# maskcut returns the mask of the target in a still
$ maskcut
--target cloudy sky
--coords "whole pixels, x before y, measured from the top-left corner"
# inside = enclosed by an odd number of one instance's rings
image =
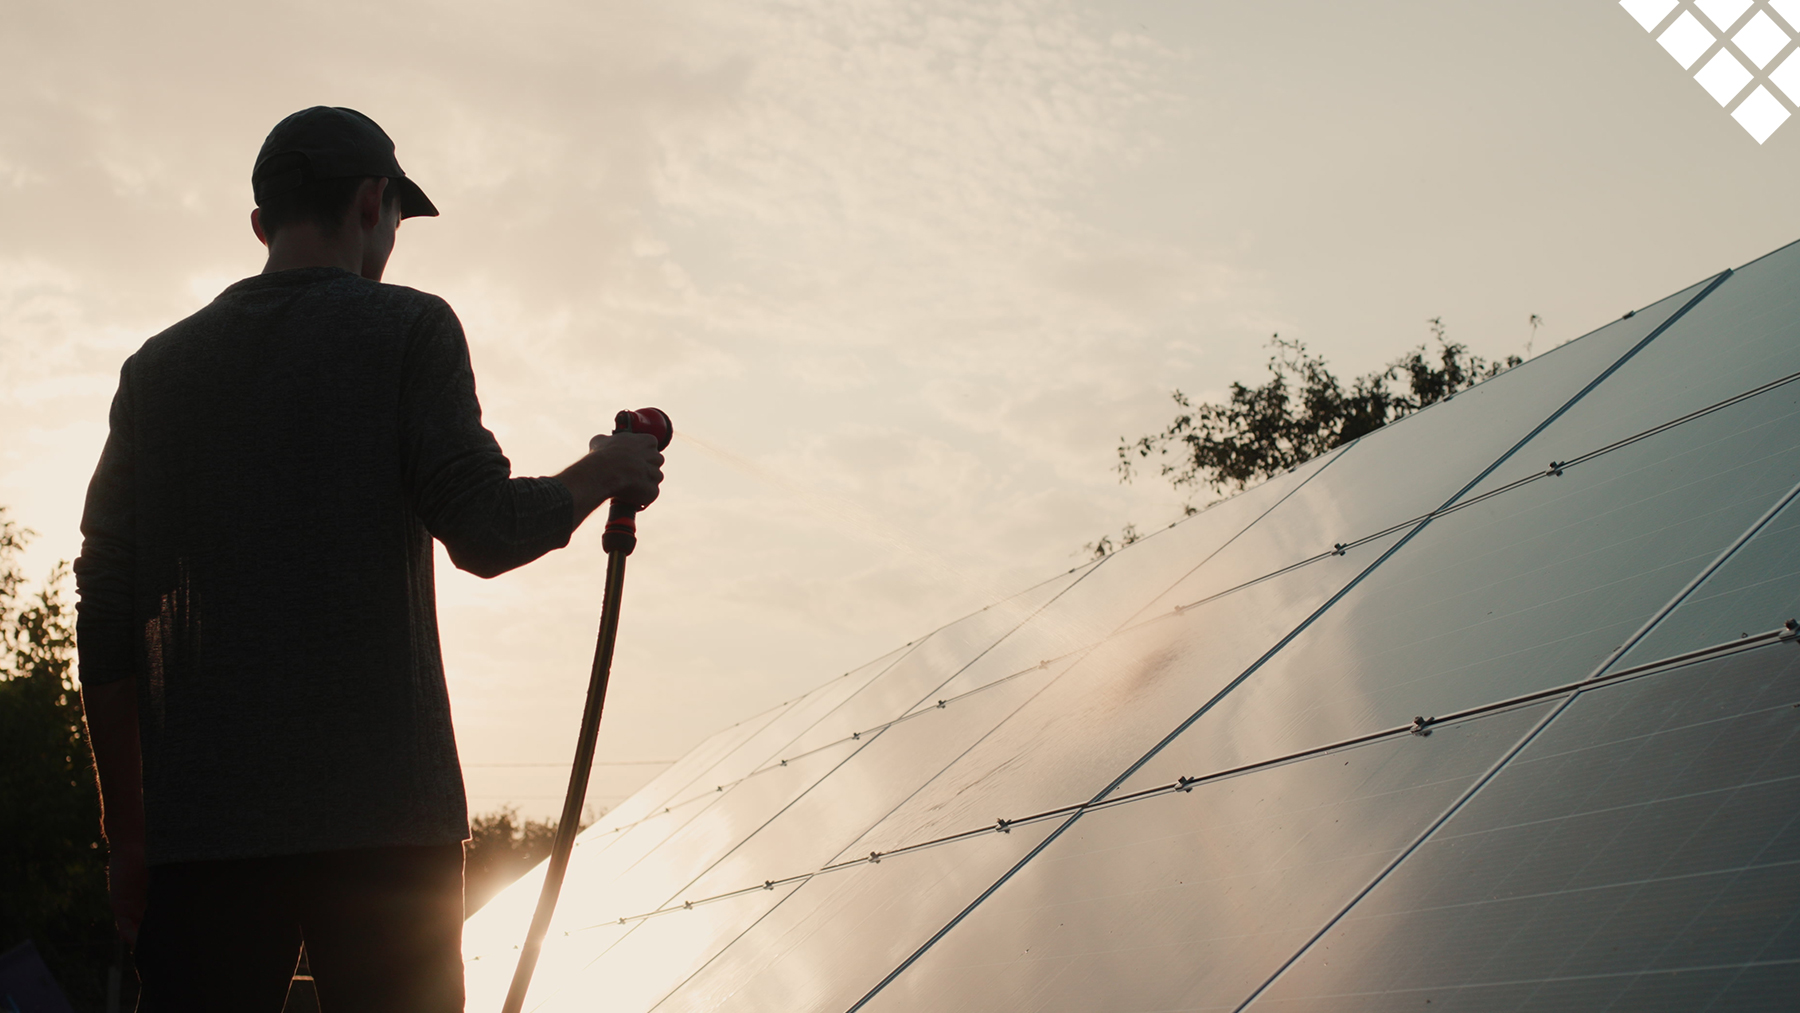
[[[995,0],[721,0],[252,4],[0,0],[0,504],[39,534],[26,562],[34,575],[79,551],[78,514],[122,358],[262,262],[248,225],[250,161],[270,125],[308,104],[352,105],[381,121],[444,216],[406,225],[387,279],[446,296],[468,329],[487,420],[522,474],[556,472],[622,407],[664,406],[686,437],[671,449],[664,498],[643,520],[600,758],[652,762],[995,599],[1081,562],[1081,545],[1131,522],[1148,529],[1177,519],[1186,497],[1151,480],[1121,487],[1111,469],[1115,444],[1166,422],[1170,388],[1215,398],[1231,380],[1259,378],[1270,332],[1304,340],[1347,373],[1371,369],[1427,338],[1430,316],[1485,357],[1544,350],[1707,275],[1800,237],[1800,124],[1758,141],[1663,48],[1613,0]],[[474,808],[555,809],[585,685],[604,564],[594,529],[564,552],[487,583],[439,565],[446,658]],[[600,769],[590,801],[604,808],[659,768]]]

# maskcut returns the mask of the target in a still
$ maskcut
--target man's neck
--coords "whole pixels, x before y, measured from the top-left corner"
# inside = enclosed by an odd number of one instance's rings
[[[335,267],[361,275],[364,261],[362,238],[346,228],[334,236],[327,236],[310,223],[294,225],[280,231],[273,238],[268,247],[268,258],[263,269],[262,274],[311,267]]]

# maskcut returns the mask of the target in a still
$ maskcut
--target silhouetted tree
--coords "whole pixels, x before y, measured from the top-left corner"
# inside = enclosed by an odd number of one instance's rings
[[[1253,481],[1271,477],[1522,363],[1517,355],[1492,363],[1470,353],[1465,346],[1448,340],[1441,317],[1430,320],[1436,351],[1421,345],[1378,371],[1343,384],[1330,370],[1322,357],[1309,353],[1304,344],[1274,335],[1270,340],[1269,381],[1255,387],[1233,382],[1227,403],[1194,405],[1180,389],[1171,394],[1180,411],[1162,431],[1119,443],[1117,468],[1123,481],[1130,481],[1144,460],[1159,458],[1161,475],[1177,486],[1207,487],[1216,491],[1241,490]]]
[[[62,595],[68,564],[59,562],[37,592],[28,596],[16,559],[31,534],[6,518],[0,507],[0,951],[31,938],[77,1010],[104,1008],[108,970],[121,955],[106,894],[106,849],[100,835],[98,792],[73,670],[74,641],[73,616]]]

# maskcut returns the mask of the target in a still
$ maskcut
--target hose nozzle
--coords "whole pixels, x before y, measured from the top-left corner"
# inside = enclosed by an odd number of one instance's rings
[[[634,549],[636,543],[635,516],[643,505],[614,498],[602,539],[603,548],[607,553],[620,552],[628,556]],[[625,433],[641,433],[655,436],[659,450],[667,449],[673,438],[672,422],[667,414],[659,409],[651,407],[634,411],[622,410],[616,414],[614,435]]]

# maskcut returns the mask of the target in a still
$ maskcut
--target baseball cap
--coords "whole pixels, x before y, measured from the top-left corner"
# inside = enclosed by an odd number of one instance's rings
[[[353,109],[339,107],[316,106],[288,115],[270,131],[256,159],[251,180],[257,205],[318,179],[375,176],[390,178],[401,193],[401,217],[436,216],[440,212],[417,184],[406,177],[395,156],[393,141],[372,119]]]

